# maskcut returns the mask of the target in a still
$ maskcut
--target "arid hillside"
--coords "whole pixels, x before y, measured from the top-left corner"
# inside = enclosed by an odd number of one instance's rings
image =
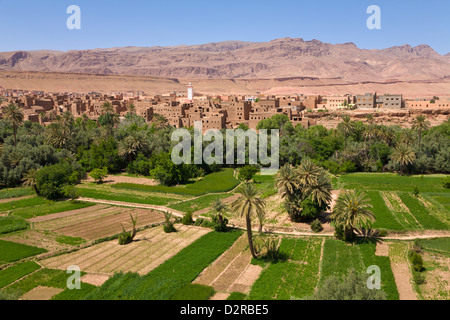
[[[54,51],[21,51],[0,53],[0,70],[25,71],[85,73],[106,75],[117,74],[125,74],[171,78],[208,79],[263,79],[308,77],[322,79],[335,78],[350,82],[379,81],[439,80],[450,77],[450,56],[439,54],[426,44],[413,47],[406,45],[379,50],[371,50],[359,49],[354,43],[334,44],[324,43],[318,40],[306,41],[299,39],[285,38],[261,43],[233,41],[191,46],[161,47],[151,47],[147,48],[131,47],[62,52]]]

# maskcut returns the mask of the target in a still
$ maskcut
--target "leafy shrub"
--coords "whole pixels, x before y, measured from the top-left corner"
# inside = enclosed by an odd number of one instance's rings
[[[228,219],[220,215],[217,215],[217,214],[212,217],[212,225],[214,230],[218,232],[225,232],[228,230],[227,225],[229,221]]]
[[[450,176],[448,176],[442,179],[442,184],[443,188],[448,189],[450,189]]]
[[[415,271],[413,273],[413,280],[415,284],[419,285],[425,283],[425,277],[422,273]]]
[[[409,259],[413,267],[414,271],[419,272],[423,270],[423,260],[419,253],[416,252],[412,250],[409,253]]]
[[[378,232],[378,236],[381,237],[386,237],[388,235],[388,231],[385,229],[379,229]]]
[[[39,195],[51,200],[55,200],[64,196],[63,188],[67,185],[73,185],[79,182],[85,174],[84,170],[77,164],[74,164],[64,161],[57,164],[42,168],[36,174],[36,185]]]
[[[416,185],[413,190],[413,195],[417,198],[419,196],[420,192],[418,187]]]
[[[88,175],[91,176],[98,184],[103,183],[103,181],[108,175],[108,171],[107,167],[105,167],[101,169],[97,168],[91,171],[92,172]]]
[[[194,224],[193,217],[192,218],[192,213],[186,213],[183,217],[181,221],[183,225],[190,225]]]
[[[311,228],[314,232],[318,233],[322,231],[323,229],[322,223],[321,223],[319,219],[317,219],[311,223]]]
[[[318,288],[316,293],[314,295],[314,300],[386,300],[386,293],[381,290],[372,290],[368,288],[366,284],[367,280],[367,276],[364,274],[358,274],[355,270],[351,269],[347,275],[340,278],[336,276],[331,276],[325,279]]]
[[[130,243],[134,240],[135,237],[137,232],[136,228],[137,220],[137,214],[134,219],[130,212],[130,216],[132,224],[132,232],[127,232],[124,227],[122,224],[122,226],[123,232],[119,235],[118,239],[119,245],[126,245]]]
[[[195,222],[195,224],[193,225],[205,228],[209,228],[213,229],[215,228],[214,224],[210,221],[202,218],[198,218]]]
[[[174,222],[172,220],[171,222],[172,214],[168,212],[165,212],[164,214],[165,218],[165,222],[163,228],[164,232],[167,233],[171,233],[176,232],[176,230],[174,226]]]
[[[254,166],[248,165],[246,165],[239,170],[239,174],[238,177],[240,180],[248,182],[248,181],[252,180],[253,176],[258,172],[258,168]]]
[[[263,253],[261,259],[268,261],[277,261],[280,257],[280,253],[278,245],[279,241],[278,237],[274,236],[258,235],[260,236],[255,236],[254,243],[255,249],[258,254]]]

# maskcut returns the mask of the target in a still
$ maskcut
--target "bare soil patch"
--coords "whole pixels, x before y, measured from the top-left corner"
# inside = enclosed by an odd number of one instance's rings
[[[2,240],[9,241],[37,247],[45,249],[50,252],[52,252],[67,249],[73,246],[66,244],[62,244],[56,241],[56,235],[35,230],[25,230],[18,233],[8,234],[1,237]]]
[[[109,236],[120,233],[123,229],[122,226],[128,231],[131,227],[131,221],[130,214],[137,217],[137,228],[160,223],[164,221],[164,217],[162,213],[149,210],[138,209],[140,210],[126,209],[122,208],[121,213],[91,220],[54,230],[56,233],[74,237],[78,237],[90,240],[93,240]]]
[[[128,176],[124,175],[110,175],[104,180],[103,184],[110,185],[120,183],[128,183],[144,185],[151,186],[155,186],[160,184],[156,181],[157,180],[147,178],[133,177]],[[88,177],[85,181],[90,182],[95,182],[95,181],[92,177]]]
[[[227,300],[230,295],[229,293],[225,293],[219,292],[215,294],[208,300],[219,301],[223,301]]]
[[[387,243],[381,242],[382,243],[377,243],[375,255],[380,256],[389,256],[389,245]]]
[[[33,223],[39,223],[53,220],[63,218],[69,217],[77,215],[85,214],[93,212],[98,212],[105,209],[109,208],[109,206],[105,205],[96,205],[89,207],[75,210],[63,212],[52,214],[49,215],[36,217],[28,220],[29,221]]]
[[[82,282],[96,286],[100,286],[104,284],[109,278],[109,276],[108,275],[100,274],[95,274],[91,273],[83,276],[81,279]]]
[[[105,242],[71,253],[47,259],[41,261],[42,265],[48,268],[66,270],[69,265],[78,265],[83,272],[101,274],[112,275],[116,272],[136,272],[142,275],[146,274],[190,244],[202,236],[212,231],[203,228],[180,225],[176,225],[178,232],[169,234],[165,234],[162,227],[151,228],[138,233],[135,241],[128,245],[124,246],[120,246],[117,240]]]
[[[62,292],[63,290],[64,289],[54,288],[48,287],[38,286],[22,296],[19,300],[49,300],[54,296]]]

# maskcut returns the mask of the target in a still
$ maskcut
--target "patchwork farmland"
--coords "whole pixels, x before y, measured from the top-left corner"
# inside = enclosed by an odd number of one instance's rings
[[[190,213],[198,220],[210,221],[214,215],[213,202],[219,198],[229,207],[224,214],[236,229],[246,229],[244,220],[233,215],[229,209],[230,204],[240,196],[235,190],[239,183],[231,169],[221,175],[224,180],[221,185],[210,188],[212,180],[193,185],[184,191],[182,187],[159,188],[151,183],[136,188],[131,177],[126,183],[98,185],[88,181],[79,187],[88,202],[78,201],[51,202],[35,196],[22,188],[5,191],[5,197],[0,204],[1,211],[0,224],[0,297],[16,299],[152,299],[273,300],[312,299],[321,286],[333,277],[344,277],[352,270],[363,274],[370,265],[378,265],[382,273],[382,289],[388,299],[448,299],[448,281],[449,221],[448,200],[450,193],[439,186],[440,176],[406,177],[391,175],[358,174],[335,177],[331,208],[319,216],[325,229],[314,235],[308,222],[295,223],[291,221],[275,188],[274,177],[255,176],[255,185],[267,203],[264,230],[271,232],[280,254],[278,261],[253,259],[249,249],[247,235],[234,228],[225,233],[213,231],[208,224],[181,225],[181,215]],[[339,195],[346,189],[363,189],[368,196],[376,218],[374,228],[387,230],[387,239],[349,244],[333,239],[334,229],[328,218]],[[416,285],[413,281],[414,275],[407,257],[409,251],[417,246],[421,248],[426,268],[424,275],[427,284]],[[66,290],[67,268],[73,265],[80,267],[82,274],[82,290]],[[120,246],[117,239],[123,228],[128,231],[132,230],[131,217],[137,217],[137,235],[129,245]],[[164,233],[165,211],[176,213],[172,218],[177,233]],[[411,187],[423,180],[418,195],[414,195]],[[258,219],[253,217],[254,234],[257,238]],[[427,240],[435,236],[439,237],[435,241]]]

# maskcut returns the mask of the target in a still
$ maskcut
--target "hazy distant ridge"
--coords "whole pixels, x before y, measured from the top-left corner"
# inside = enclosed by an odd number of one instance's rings
[[[0,70],[66,72],[104,74],[129,74],[184,78],[243,79],[298,77],[334,78],[339,77],[349,81],[386,80],[396,79],[403,80],[417,80],[450,77],[450,54],[440,55],[428,45],[421,45],[414,47],[407,45],[393,47],[381,50],[370,50],[360,49],[353,43],[331,45],[317,40],[307,41],[300,39],[285,38],[261,43],[231,41],[190,46],[162,47],[130,47],[61,52],[47,50],[6,52],[0,54]]]

